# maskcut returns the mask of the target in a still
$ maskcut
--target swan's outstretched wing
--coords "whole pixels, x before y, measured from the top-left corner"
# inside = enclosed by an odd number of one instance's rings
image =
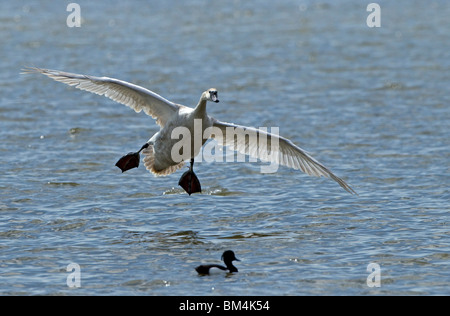
[[[131,83],[112,78],[104,77],[97,77],[54,70],[44,69],[33,67],[27,67],[23,73],[40,73],[49,77],[55,80],[77,88],[83,90],[91,92],[99,95],[103,95],[117,102],[130,107],[137,112],[143,111],[148,115],[156,119],[157,124],[163,127],[171,116],[178,110],[179,106],[157,94],[147,89]]]
[[[263,161],[268,161],[296,169],[300,169],[308,175],[329,177],[336,181],[339,185],[351,194],[357,193],[343,180],[335,175],[327,168],[302,149],[295,145],[289,140],[278,135],[272,134],[262,130],[230,123],[221,122],[216,120],[213,126],[221,130],[216,134],[213,133],[212,137],[216,139],[220,145],[226,146],[243,154],[249,155],[255,158],[259,158]]]

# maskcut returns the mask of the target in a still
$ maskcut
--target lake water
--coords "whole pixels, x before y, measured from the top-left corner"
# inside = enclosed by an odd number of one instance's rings
[[[381,8],[381,27],[367,27],[367,1],[192,1],[80,1],[81,27],[67,27],[67,1],[5,1],[0,12],[0,138],[0,295],[446,295],[450,294],[449,178],[450,144],[450,31],[448,1],[377,1]],[[177,185],[181,172],[157,179],[142,167],[123,173],[113,165],[122,155],[138,149],[159,128],[151,118],[108,99],[74,89],[39,75],[20,75],[21,68],[30,65],[79,73],[112,77],[139,84],[177,103],[195,106],[203,90],[216,86],[221,102],[208,107],[209,114],[223,121],[258,127],[279,127],[280,133],[310,153],[353,187],[359,196],[351,196],[330,179],[310,177],[301,172],[282,167],[274,174],[260,174],[261,163],[224,162],[196,164],[196,172],[202,183],[203,193],[189,196]],[[194,267],[201,263],[219,263],[223,250],[235,251],[239,273],[215,276],[198,276]],[[80,287],[69,287],[68,282],[79,271]],[[367,270],[370,263],[376,263],[381,269]],[[72,262],[80,269],[66,270]]]

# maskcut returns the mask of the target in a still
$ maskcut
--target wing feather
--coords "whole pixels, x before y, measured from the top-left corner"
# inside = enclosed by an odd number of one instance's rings
[[[357,194],[345,181],[335,175],[326,167],[315,159],[307,152],[294,144],[289,140],[283,137],[261,130],[249,127],[223,122],[216,120],[213,127],[219,128],[221,132],[213,135],[220,145],[226,146],[241,153],[257,158],[263,161],[268,161],[272,163],[277,163],[294,169],[298,169],[309,175],[321,177],[322,176],[331,178],[347,191],[352,194]],[[246,134],[250,135],[249,137],[241,136]],[[227,134],[231,133],[235,135]]]
[[[124,81],[107,77],[98,77],[72,73],[55,70],[45,69],[34,67],[27,67],[22,73],[39,73],[47,76],[50,78],[85,91],[105,96],[117,102],[125,105],[133,109],[137,112],[143,111],[148,115],[156,119],[157,124],[163,127],[172,115],[178,111],[179,107],[178,105],[149,90],[134,84]]]

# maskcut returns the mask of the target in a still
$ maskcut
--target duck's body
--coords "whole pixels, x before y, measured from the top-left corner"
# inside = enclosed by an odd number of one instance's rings
[[[203,144],[211,137],[215,138],[219,144],[253,157],[301,170],[309,175],[330,177],[351,194],[356,193],[345,181],[335,175],[327,168],[289,140],[280,136],[261,130],[235,124],[222,122],[209,116],[206,111],[206,101],[219,102],[216,89],[209,89],[203,92],[196,107],[192,108],[174,103],[147,89],[121,80],[105,77],[97,77],[52,70],[31,67],[26,69],[26,73],[33,72],[40,73],[53,79],[86,91],[105,96],[119,103],[125,104],[138,112],[142,111],[156,119],[156,123],[160,126],[160,130],[147,141],[138,152],[130,153],[122,157],[116,164],[123,172],[139,166],[140,151],[146,156],[143,160],[146,168],[157,176],[169,175],[182,167],[185,160],[190,160],[191,164],[189,170],[183,174],[179,183],[189,194],[201,191],[200,183],[193,170],[194,158],[200,151]],[[244,134],[244,138],[234,138],[235,134]],[[246,132],[251,132],[254,137],[245,137]],[[211,128],[215,129],[214,133]]]
[[[230,273],[238,272],[238,270],[232,263],[232,261],[240,261],[240,260],[236,258],[234,252],[230,250],[228,250],[223,253],[221,258],[224,262],[226,266],[215,264],[201,265],[196,267],[195,270],[200,274],[210,274],[210,272],[215,270],[215,268],[216,268],[222,271],[227,271]]]
[[[196,271],[200,274],[210,274],[210,272],[215,271],[214,268],[216,268],[222,271],[228,271],[227,267],[221,265],[215,264],[210,264],[208,265],[201,265],[195,268]],[[238,272],[236,271],[229,271],[232,272]]]

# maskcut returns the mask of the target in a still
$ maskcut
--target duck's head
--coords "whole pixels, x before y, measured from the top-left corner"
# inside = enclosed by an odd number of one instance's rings
[[[218,92],[217,89],[213,88],[211,88],[203,92],[201,99],[205,101],[211,101],[217,103],[219,102],[218,96]]]
[[[232,250],[228,250],[223,253],[221,258],[225,263],[229,262],[232,263],[230,262],[237,260],[235,261],[240,261],[240,260],[236,258],[234,252]]]

